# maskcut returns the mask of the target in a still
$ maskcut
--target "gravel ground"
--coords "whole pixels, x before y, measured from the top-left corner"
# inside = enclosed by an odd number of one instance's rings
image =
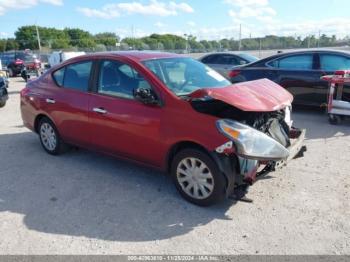
[[[253,204],[229,201],[210,208],[199,208],[182,200],[167,177],[159,172],[85,150],[77,150],[58,157],[49,156],[42,150],[37,136],[22,126],[19,108],[19,91],[25,84],[18,78],[11,81],[9,90],[10,98],[5,108],[0,109],[0,254],[282,254],[350,254],[350,125],[349,121],[337,127],[329,125],[323,112],[297,109],[294,113],[295,125],[308,129],[306,144],[309,148],[305,157],[292,161],[289,166],[259,181],[251,188],[248,197],[255,199]]]

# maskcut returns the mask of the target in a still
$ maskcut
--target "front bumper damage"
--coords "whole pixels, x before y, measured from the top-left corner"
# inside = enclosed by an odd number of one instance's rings
[[[292,160],[299,157],[302,157],[304,152],[307,150],[304,144],[305,137],[306,133],[306,129],[299,130],[301,129],[292,129],[290,136],[291,144],[288,148],[289,154],[289,158],[278,161],[263,161],[263,162],[255,160],[250,160],[243,158],[239,157],[240,169],[240,174],[244,177],[243,181],[248,184],[251,185],[260,177],[277,170],[282,168],[288,164]]]
[[[287,148],[289,152],[289,158],[278,161],[264,161],[244,158],[240,156],[234,157],[230,156],[224,152],[218,153],[217,151],[213,156],[221,170],[226,176],[228,184],[226,192],[227,197],[234,197],[235,199],[244,197],[246,189],[251,185],[255,183],[259,178],[264,176],[271,172],[275,171],[282,168],[288,164],[288,162],[296,158],[302,157],[304,152],[306,151],[306,147],[304,143],[306,133],[306,129],[298,129],[292,128],[289,135],[291,143],[291,145]]]

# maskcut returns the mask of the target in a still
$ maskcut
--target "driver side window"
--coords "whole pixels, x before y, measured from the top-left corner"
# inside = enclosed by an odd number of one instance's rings
[[[101,94],[124,98],[131,99],[135,99],[133,94],[135,89],[142,87],[142,88],[151,89],[151,85],[132,67],[124,63],[114,60],[106,60],[101,63],[98,85],[98,93]]]

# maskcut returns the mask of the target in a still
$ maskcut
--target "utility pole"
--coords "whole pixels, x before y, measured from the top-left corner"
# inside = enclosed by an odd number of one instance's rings
[[[131,26],[131,31],[132,45],[132,49],[134,50],[135,49],[135,45],[134,30],[134,25]]]
[[[321,30],[319,30],[319,34],[318,43],[318,49],[320,46],[321,34]]]
[[[188,48],[189,44],[188,41],[189,43],[188,38],[188,34],[187,33],[185,34],[184,35],[186,41],[186,45],[185,50],[187,54],[188,52],[189,46]]]
[[[239,34],[239,45],[238,49],[240,52],[241,48],[241,44],[242,36],[242,30],[241,25],[240,23]]]
[[[37,24],[36,25],[36,32],[38,44],[39,51],[40,53],[41,49],[40,36]]]

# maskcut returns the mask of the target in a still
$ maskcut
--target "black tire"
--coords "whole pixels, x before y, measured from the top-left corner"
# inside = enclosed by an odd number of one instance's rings
[[[222,201],[225,199],[225,192],[227,183],[223,173],[219,169],[217,165],[213,159],[206,153],[201,150],[192,148],[182,150],[176,154],[172,162],[171,169],[171,175],[175,185],[178,191],[184,199],[196,205],[201,206],[208,206],[213,205]],[[189,158],[194,158],[199,160],[204,163],[207,167],[213,178],[214,183],[214,187],[210,195],[206,198],[202,199],[198,199],[191,196],[185,192],[178,179],[177,170],[179,166],[182,161]]]
[[[0,108],[4,107],[6,105],[6,101],[0,101]]]
[[[38,127],[38,131],[40,142],[45,151],[49,154],[54,155],[59,155],[67,151],[68,150],[68,146],[63,141],[60,136],[58,131],[54,124],[49,118],[45,117],[40,120]],[[44,137],[42,134],[42,128],[44,128],[48,126],[52,128],[52,130],[51,134],[54,134],[55,140],[54,146],[51,147],[47,146],[47,138],[46,141]]]
[[[9,77],[14,77],[15,76],[14,72],[12,68],[10,68],[9,67],[8,72]]]
[[[329,114],[329,123],[333,125],[339,125],[341,123],[342,119],[340,116],[332,114]]]

